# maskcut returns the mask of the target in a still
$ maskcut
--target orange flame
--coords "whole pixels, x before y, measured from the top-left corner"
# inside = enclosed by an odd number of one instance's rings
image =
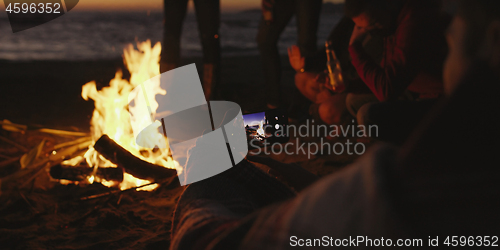
[[[128,104],[129,93],[140,84],[160,74],[159,64],[161,49],[160,43],[156,43],[152,48],[151,43],[148,39],[146,42],[138,43],[136,51],[131,44],[124,51],[124,62],[131,75],[130,80],[123,79],[121,71],[116,72],[115,77],[110,82],[110,86],[97,90],[95,81],[91,81],[82,87],[82,97],[86,100],[90,99],[94,100],[95,107],[91,121],[91,132],[94,142],[105,134],[121,146],[139,158],[154,164],[160,165],[172,169],[177,169],[178,173],[182,170],[181,166],[169,156],[169,149],[162,146],[155,150],[153,145],[168,145],[167,138],[159,133],[153,135],[149,144],[152,148],[143,148],[137,145],[135,139],[132,128],[131,119],[142,119],[145,117],[140,117],[140,112],[134,112],[133,108],[129,109]],[[96,169],[99,167],[116,167],[116,165],[110,162],[103,157],[90,146],[84,157],[88,164]],[[123,182],[118,184],[122,190],[143,185],[150,183],[149,181],[138,179],[126,173]],[[158,81],[154,88],[148,88],[148,96],[154,97],[158,94],[165,95],[166,91],[161,88]],[[117,185],[117,183],[101,180],[93,176],[89,176],[89,182],[98,181],[107,186],[112,186]],[[153,118],[158,107],[156,100],[151,100],[151,106],[152,116]],[[157,186],[156,184],[141,188],[141,190],[154,190]],[[152,122],[149,117],[143,122]]]

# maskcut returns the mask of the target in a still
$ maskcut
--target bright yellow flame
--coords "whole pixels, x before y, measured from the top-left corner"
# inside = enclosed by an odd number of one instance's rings
[[[182,169],[180,165],[169,156],[169,149],[164,147],[168,144],[166,138],[157,131],[150,136],[148,143],[144,144],[151,148],[142,148],[136,144],[132,128],[131,119],[149,124],[159,105],[154,98],[158,94],[166,95],[166,91],[161,89],[159,80],[153,83],[153,88],[148,88],[147,96],[153,99],[149,100],[152,113],[144,117],[143,112],[128,107],[129,95],[132,90],[140,84],[160,74],[159,65],[161,47],[160,42],[151,47],[151,42],[149,40],[137,44],[138,51],[130,44],[124,51],[124,62],[131,75],[130,81],[123,79],[121,70],[115,73],[115,78],[110,81],[110,86],[97,91],[95,81],[85,84],[82,89],[82,96],[85,100],[94,99],[95,107],[91,121],[91,131],[94,142],[105,134],[134,155],[148,162],[177,170],[179,174]],[[91,147],[84,156],[90,167],[117,167],[104,158]],[[124,179],[119,185],[122,190],[148,184],[149,181],[138,179],[126,173]],[[154,190],[158,185],[149,185],[140,190]],[[103,185],[110,186],[117,185],[113,182],[101,181]],[[160,149],[153,151],[154,145],[158,145]],[[155,125],[159,126],[159,122],[155,120]]]
[[[88,176],[88,181],[91,185],[94,181],[94,176],[90,176],[89,178]]]

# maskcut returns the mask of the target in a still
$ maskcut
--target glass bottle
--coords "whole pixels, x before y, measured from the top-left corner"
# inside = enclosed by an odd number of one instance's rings
[[[342,76],[342,72],[339,60],[337,58],[335,53],[331,47],[331,42],[327,41],[325,43],[327,58],[327,66],[329,79],[329,83],[330,83],[334,92],[339,93],[343,92],[345,89],[345,85]]]

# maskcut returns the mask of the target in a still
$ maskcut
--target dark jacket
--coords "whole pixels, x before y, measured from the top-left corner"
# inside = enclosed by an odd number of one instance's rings
[[[417,235],[482,235],[500,232],[500,183],[500,162],[498,156],[500,149],[500,117],[498,113],[500,102],[498,95],[500,91],[500,78],[485,64],[480,63],[475,65],[451,96],[444,99],[428,116],[401,149],[393,176],[393,184],[390,189],[395,191],[394,196],[400,206],[398,211],[403,211],[402,217],[406,217]]]

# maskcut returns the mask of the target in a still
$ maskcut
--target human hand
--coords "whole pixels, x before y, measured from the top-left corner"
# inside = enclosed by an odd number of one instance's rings
[[[301,56],[301,53],[299,47],[295,45],[292,46],[288,48],[288,54],[290,63],[293,69],[294,67],[295,71],[298,71],[304,68],[305,66],[305,58]]]
[[[319,73],[316,77],[315,81],[317,82],[320,87],[320,91],[321,90],[325,88],[328,89],[332,91],[334,91],[334,90],[330,82],[329,76],[327,72],[322,72],[324,73]]]

